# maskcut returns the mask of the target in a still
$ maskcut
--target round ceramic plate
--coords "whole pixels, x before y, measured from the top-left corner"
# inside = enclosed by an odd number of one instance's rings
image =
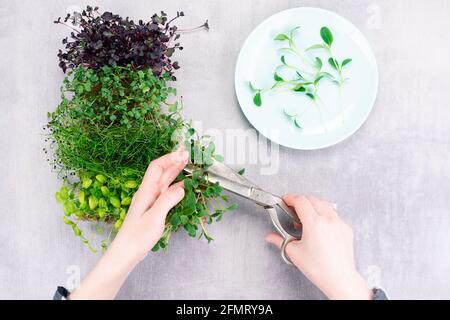
[[[320,149],[334,145],[346,139],[359,129],[367,118],[375,102],[378,85],[378,73],[376,61],[372,50],[368,42],[362,34],[351,22],[332,12],[316,8],[296,8],[280,12],[272,16],[259,25],[250,35],[245,42],[238,57],[235,73],[235,90],[242,111],[253,126],[262,134],[271,140],[281,145],[292,148],[306,150]],[[306,92],[296,92],[292,90],[294,85],[282,85],[276,90],[262,91],[261,96],[261,106],[255,105],[254,98],[257,93],[254,89],[266,89],[272,87],[276,82],[274,74],[276,70],[279,77],[293,83],[299,83],[301,75],[308,83],[317,73],[318,64],[316,57],[322,61],[321,72],[326,72],[326,76],[319,80],[315,96],[305,94],[313,90],[313,86],[306,86]],[[342,68],[342,78],[337,70],[328,61],[330,57],[326,49],[305,50],[316,44],[324,44],[320,30],[326,26],[333,34],[332,53],[340,65],[348,58],[353,60]],[[279,34],[290,36],[293,29],[292,38],[300,55],[282,48],[290,47],[288,41],[274,40]],[[346,80],[339,86],[333,79]],[[290,67],[276,68],[284,63]]]

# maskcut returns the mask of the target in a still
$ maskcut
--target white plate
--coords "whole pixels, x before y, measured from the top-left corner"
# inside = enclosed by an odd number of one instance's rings
[[[253,126],[262,134],[278,144],[295,149],[310,150],[328,147],[343,141],[357,131],[368,117],[376,98],[378,85],[378,73],[376,61],[372,50],[368,42],[362,34],[351,22],[336,14],[326,10],[315,8],[294,8],[276,14],[265,20],[252,32],[243,45],[238,58],[235,73],[235,90],[242,111]],[[344,70],[344,75],[350,79],[343,87],[341,100],[339,97],[339,88],[329,80],[322,80],[319,85],[319,94],[321,98],[320,108],[304,95],[292,92],[269,92],[262,95],[263,104],[259,108],[252,103],[254,94],[250,88],[249,81],[257,88],[267,88],[274,84],[274,70],[280,63],[280,58],[284,54],[289,64],[294,64],[294,58],[278,51],[284,44],[273,40],[280,33],[289,34],[290,30],[298,26],[300,27],[296,33],[295,42],[300,50],[317,43],[323,43],[319,30],[325,25],[332,31],[334,38],[332,47],[336,58],[340,61],[350,57],[352,61]],[[317,56],[322,59],[325,71],[331,70],[323,50],[312,50],[307,53],[312,60]],[[292,114],[298,114],[302,129],[297,129],[284,113],[283,108]]]

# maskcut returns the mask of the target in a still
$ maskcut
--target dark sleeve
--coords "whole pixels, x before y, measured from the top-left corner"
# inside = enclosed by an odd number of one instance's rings
[[[372,300],[389,300],[385,291],[379,288],[372,288],[373,296]]]
[[[54,293],[53,300],[67,300],[70,293],[67,289],[61,286],[58,286],[56,292]]]

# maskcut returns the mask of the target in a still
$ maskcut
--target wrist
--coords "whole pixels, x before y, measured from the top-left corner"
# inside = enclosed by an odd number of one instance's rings
[[[337,282],[339,283],[328,290],[323,291],[328,298],[332,300],[371,300],[373,296],[373,293],[366,283],[363,277],[355,270],[347,275],[340,277],[340,281]]]
[[[72,293],[70,295],[69,299],[74,300],[81,299],[85,300],[90,299],[113,299],[123,283],[137,263],[129,259],[124,259],[124,257],[116,247],[111,245],[96,265],[83,281],[79,287]]]
[[[100,263],[104,263],[104,264],[109,266],[113,266],[117,273],[121,273],[126,274],[130,273],[136,266],[140,261],[136,254],[134,254],[132,248],[131,249],[121,245],[121,242],[113,241],[108,249],[101,258]]]

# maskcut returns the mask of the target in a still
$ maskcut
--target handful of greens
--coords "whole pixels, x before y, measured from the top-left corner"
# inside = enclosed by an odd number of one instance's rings
[[[345,82],[350,79],[344,77],[344,68],[352,62],[352,59],[346,58],[340,62],[334,55],[332,47],[334,40],[331,30],[324,25],[320,30],[320,36],[323,43],[315,44],[303,50],[299,49],[295,40],[295,36],[300,27],[293,28],[288,35],[283,33],[277,35],[274,40],[285,45],[278,50],[281,54],[280,63],[276,68],[273,77],[274,83],[271,87],[262,89],[255,87],[250,81],[249,85],[253,93],[253,102],[255,106],[261,107],[263,103],[263,94],[269,92],[285,90],[293,92],[297,94],[305,96],[312,101],[317,108],[322,120],[322,101],[319,94],[319,85],[322,81],[326,80],[330,81],[338,87],[340,100],[342,100],[342,88]],[[299,114],[283,109],[284,113],[292,122],[298,128],[302,128]],[[325,53],[327,63],[324,63],[320,57],[314,55],[311,57],[308,52],[321,51]],[[279,75],[283,71],[285,76]],[[325,69],[328,64],[329,68]]]
[[[176,179],[185,181],[185,197],[168,215],[164,234],[153,249],[166,248],[171,233],[183,228],[191,236],[205,237],[208,241],[213,240],[204,227],[214,220],[220,220],[224,212],[235,208],[235,204],[227,205],[228,199],[218,184],[210,184],[205,178],[204,172],[214,159],[219,159],[212,142],[198,136],[190,124],[181,118],[179,103],[167,103],[169,98],[176,95],[176,90],[168,84],[175,79],[172,71],[179,66],[169,60],[175,48],[180,48],[178,44],[170,45],[170,39],[179,37],[174,26],[170,26],[165,14],[154,15],[149,23],[137,23],[108,12],[99,15],[97,8],[88,7],[81,15],[81,29],[78,34],[72,34],[72,43],[65,38],[66,52],[59,51],[60,65],[67,73],[61,89],[61,101],[56,110],[48,114],[50,122],[43,128],[47,131],[49,144],[52,155],[47,159],[63,181],[62,187],[56,194],[56,199],[64,207],[64,220],[91,250],[95,251],[77,224],[77,220],[86,220],[110,222],[114,224],[113,230],[119,230],[125,217],[132,198],[142,179],[148,164],[153,160],[175,149],[179,143],[184,143],[191,154],[191,160],[198,168],[191,174],[182,174]],[[69,15],[62,23],[60,18],[54,22],[66,24],[74,19]],[[101,242],[102,248],[106,248],[109,237]],[[132,48],[131,52],[124,50],[125,44]],[[183,16],[183,12],[178,12],[177,17]]]

